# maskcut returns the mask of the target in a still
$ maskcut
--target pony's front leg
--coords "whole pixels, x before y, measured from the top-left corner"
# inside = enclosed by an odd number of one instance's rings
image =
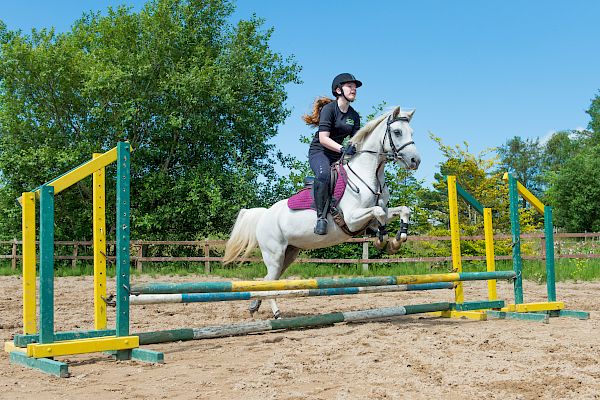
[[[394,238],[389,241],[389,252],[394,253],[400,248],[400,244],[407,241],[408,227],[411,210],[405,206],[401,206],[388,209],[388,219],[394,218],[400,215],[400,229]]]
[[[377,249],[382,250],[386,245],[388,241],[388,234],[386,226],[389,221],[389,214],[387,204],[389,197],[389,192],[386,186],[377,205],[381,207],[384,211],[388,217],[386,217],[386,221],[382,223],[377,220],[373,221],[370,226],[376,233],[376,238],[374,244]]]
[[[349,213],[345,215],[345,221],[348,227],[351,231],[355,231],[360,229],[366,226],[371,220],[376,219],[381,225],[385,225],[387,218],[387,213],[382,207],[378,206],[366,208],[358,208],[353,210]]]

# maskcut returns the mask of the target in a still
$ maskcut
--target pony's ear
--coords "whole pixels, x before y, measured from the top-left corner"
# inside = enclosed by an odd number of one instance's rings
[[[396,106],[393,111],[392,114],[392,119],[394,120],[398,118],[401,112],[400,106]]]
[[[407,113],[407,117],[409,121],[409,123],[412,118],[416,110],[414,109],[412,110]]]

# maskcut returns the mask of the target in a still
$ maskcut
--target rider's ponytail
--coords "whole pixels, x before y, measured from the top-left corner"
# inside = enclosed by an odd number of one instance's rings
[[[307,124],[311,126],[317,127],[319,125],[320,113],[322,108],[326,105],[336,100],[326,97],[318,97],[313,104],[312,114],[306,114],[301,117],[305,122]]]

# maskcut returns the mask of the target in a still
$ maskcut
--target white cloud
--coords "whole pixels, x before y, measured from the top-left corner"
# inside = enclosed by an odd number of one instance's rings
[[[539,140],[540,145],[545,145],[557,131],[556,130],[552,130],[547,132],[544,136],[542,136]],[[569,138],[573,139],[577,138],[577,134],[586,130],[586,128],[580,126],[575,128],[574,128],[569,135]]]
[[[548,132],[543,136],[539,139],[539,141],[540,145],[544,146],[551,138],[557,131],[556,130],[552,130]]]

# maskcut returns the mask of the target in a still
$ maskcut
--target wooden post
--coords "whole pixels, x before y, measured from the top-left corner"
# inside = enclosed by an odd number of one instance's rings
[[[204,248],[204,255],[205,257],[209,257],[210,252],[210,248],[208,239],[205,239]],[[204,269],[206,275],[210,274],[210,263],[207,259],[205,262]]]
[[[79,245],[75,244],[73,250],[73,257],[71,262],[72,266],[72,269],[76,269],[77,260],[78,252],[78,246]]]
[[[492,215],[492,208],[484,208],[483,212],[484,222],[485,250],[486,248],[486,268],[487,272],[495,272],[495,258],[494,243],[493,238]],[[493,301],[497,300],[497,285],[496,280],[488,280],[488,300]]]
[[[142,273],[142,263],[141,259],[143,256],[143,244],[141,244],[141,240],[139,240],[138,243],[136,266],[136,269],[138,273]]]
[[[117,159],[116,224],[117,228],[116,237],[116,337],[129,336],[130,326],[129,298],[130,276],[130,200],[130,147],[129,143],[123,142],[119,142],[117,146]],[[115,357],[119,360],[131,358],[128,351],[118,351]]]
[[[22,194],[22,271],[23,281],[23,334],[35,334],[37,330],[36,277],[36,221],[35,217],[36,211],[35,194],[31,192],[26,192]]]
[[[523,295],[522,260],[521,255],[520,229],[519,212],[519,204],[518,181],[512,175],[508,175],[509,193],[509,206],[512,236],[513,256],[513,269],[515,273],[514,290],[515,304],[522,304],[524,300]]]
[[[546,243],[545,236],[540,238],[540,247],[542,258],[545,259],[546,257]]]
[[[451,239],[451,249],[453,272],[462,273],[462,263],[461,254],[459,222],[458,215],[458,204],[456,176],[449,175],[447,177],[450,225]],[[458,282],[455,288],[455,303],[464,303],[464,298],[463,287],[462,282]]]
[[[94,325],[96,330],[106,329],[107,325],[107,314],[105,298],[107,294],[106,290],[106,265],[107,261],[106,226],[106,187],[105,168],[103,167],[93,172],[93,189],[93,210],[92,214],[93,222],[93,252],[94,274]],[[97,159],[103,155],[93,152],[93,159]]]
[[[546,243],[546,277],[548,301],[552,302],[556,301],[555,272],[554,245],[553,226],[552,207],[548,206],[544,206],[544,219]]]
[[[368,259],[369,257],[369,242],[370,241],[366,240],[363,242],[362,257],[364,259]],[[362,271],[364,272],[368,272],[369,268],[369,264],[367,263],[363,263],[362,266]]]
[[[44,344],[54,343],[54,221],[54,187],[45,185],[40,188],[40,227],[39,234],[40,240],[39,283],[40,287],[39,300],[39,313],[40,317],[39,336],[39,343]]]
[[[11,258],[12,264],[12,269],[13,271],[16,270],[17,258],[17,240],[15,239],[13,239],[12,248],[12,260]]]

